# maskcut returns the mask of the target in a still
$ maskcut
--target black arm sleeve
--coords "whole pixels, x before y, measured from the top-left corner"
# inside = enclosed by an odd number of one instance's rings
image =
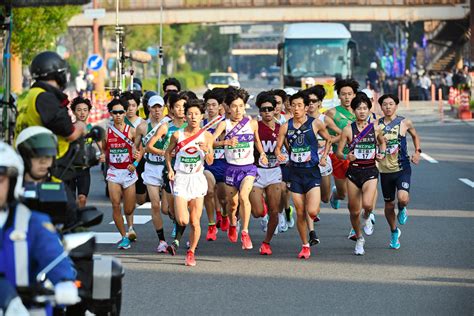
[[[41,118],[44,127],[48,128],[55,134],[60,136],[67,137],[73,133],[74,129],[70,116],[69,116],[67,107],[62,107],[59,101],[55,96],[55,95],[49,92],[45,92],[38,95],[36,102],[36,108]]]

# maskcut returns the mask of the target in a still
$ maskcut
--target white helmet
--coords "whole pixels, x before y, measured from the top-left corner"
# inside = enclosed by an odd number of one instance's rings
[[[377,63],[376,62],[372,62],[370,65],[370,68],[373,69],[377,69]]]
[[[23,190],[23,178],[24,168],[23,161],[20,155],[16,153],[14,149],[9,145],[1,141],[0,142],[0,175],[7,175],[10,179],[10,186],[8,196],[9,201],[14,199],[18,199],[22,194]]]

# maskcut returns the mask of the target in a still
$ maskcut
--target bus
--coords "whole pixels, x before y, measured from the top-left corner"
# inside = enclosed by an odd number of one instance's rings
[[[280,78],[283,88],[288,88],[303,89],[318,84],[322,84],[326,90],[325,107],[337,105],[337,97],[334,92],[334,82],[338,79],[347,78],[351,78],[353,74],[353,69],[357,62],[357,44],[351,39],[351,35],[347,28],[341,23],[295,23],[285,25],[283,35],[282,41],[278,46],[278,52],[277,65],[281,67],[280,74]]]

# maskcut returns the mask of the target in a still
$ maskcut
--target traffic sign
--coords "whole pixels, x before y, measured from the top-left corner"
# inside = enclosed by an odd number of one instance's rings
[[[95,71],[99,70],[103,65],[104,64],[103,60],[101,56],[97,54],[93,54],[89,56],[87,60],[87,67],[92,70]]]
[[[105,17],[106,12],[105,9],[101,8],[97,9],[85,9],[84,12],[85,17],[91,19],[99,19]]]

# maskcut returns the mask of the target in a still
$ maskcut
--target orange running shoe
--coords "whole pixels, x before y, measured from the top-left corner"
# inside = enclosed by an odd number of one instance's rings
[[[221,225],[221,231],[224,231],[222,232],[228,231],[230,225],[230,221],[228,216],[222,216]]]
[[[244,250],[248,250],[253,249],[253,245],[249,235],[247,232],[243,231],[242,231],[241,235],[242,249]]]
[[[311,255],[310,248],[309,246],[303,246],[301,251],[298,255],[298,258],[301,259],[309,259],[310,255]]]
[[[216,225],[208,225],[208,229],[206,237],[207,242],[208,241],[215,241],[217,238],[217,230]]]
[[[236,226],[230,226],[228,230],[228,238],[232,243],[236,243],[238,238],[237,231],[237,230]]]
[[[261,255],[272,255],[272,252],[270,244],[264,242],[263,241],[259,250]]]
[[[195,253],[188,249],[185,261],[185,265],[188,266],[196,266],[196,262],[194,254]]]

